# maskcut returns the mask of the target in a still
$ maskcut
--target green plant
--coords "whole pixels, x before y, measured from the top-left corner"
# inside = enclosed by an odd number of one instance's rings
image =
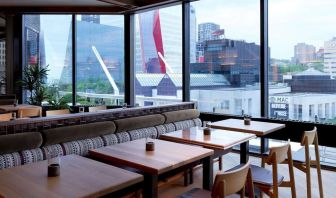
[[[22,80],[21,80],[17,83],[22,86],[22,88],[28,91],[30,95],[29,100],[29,104],[37,105],[41,105],[42,101],[47,98],[46,97],[45,80],[47,77],[49,69],[48,70],[48,65],[44,67],[40,67],[39,65],[29,65],[23,69],[23,75]]]

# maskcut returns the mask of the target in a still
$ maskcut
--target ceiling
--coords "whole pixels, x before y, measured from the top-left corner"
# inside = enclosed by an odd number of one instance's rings
[[[32,12],[100,12],[119,13],[123,13],[144,9],[155,6],[160,6],[168,3],[179,2],[184,0],[0,0],[0,12],[5,13],[12,13],[23,12],[21,13]]]

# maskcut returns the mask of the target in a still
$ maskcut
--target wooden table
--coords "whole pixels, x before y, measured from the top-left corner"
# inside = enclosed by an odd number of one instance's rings
[[[18,112],[20,109],[35,108],[39,108],[40,110],[40,118],[42,115],[42,107],[33,105],[25,104],[19,104],[15,106],[13,105],[0,105],[0,111],[5,112],[16,112],[18,117]]]
[[[83,157],[76,155],[61,156],[61,167],[60,176],[54,177],[47,177],[47,160],[16,167],[0,170],[0,197],[45,197],[97,197],[112,193],[112,195],[116,194],[124,189],[138,184],[143,181],[143,176],[141,175]]]
[[[163,178],[165,176],[169,176],[188,169],[202,162],[203,166],[203,188],[209,190],[212,188],[213,180],[213,171],[212,162],[214,151],[212,150],[200,147],[176,143],[155,139],[155,151],[145,151],[145,139],[140,139],[119,144],[117,144],[89,151],[90,156],[94,158],[109,162],[111,164],[125,167],[129,167],[141,172],[144,174],[144,197],[158,197],[158,182],[159,178]]]
[[[273,123],[268,122],[254,121],[252,120],[250,125],[244,125],[244,120],[234,119],[228,119],[224,120],[215,122],[212,122],[210,127],[212,128],[221,129],[240,132],[247,133],[255,134],[257,136],[261,138],[261,147],[260,152],[263,153],[265,152],[267,147],[267,143],[265,140],[265,135],[271,133],[280,129],[285,128],[285,124]]]
[[[213,149],[215,153],[214,157],[220,157],[225,154],[231,151],[233,146],[240,145],[241,150],[240,155],[240,162],[245,164],[248,160],[248,141],[257,137],[253,134],[249,134],[236,132],[217,129],[211,129],[211,135],[204,135],[203,131],[204,127],[191,127],[193,128],[176,131],[160,135],[160,139],[182,143],[192,144],[202,146],[206,148]],[[220,167],[221,170],[221,164]]]

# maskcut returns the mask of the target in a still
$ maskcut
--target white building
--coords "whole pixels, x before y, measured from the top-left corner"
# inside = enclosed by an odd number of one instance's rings
[[[328,41],[325,41],[324,44],[324,72],[329,73],[334,79],[336,75],[336,37],[335,37]]]

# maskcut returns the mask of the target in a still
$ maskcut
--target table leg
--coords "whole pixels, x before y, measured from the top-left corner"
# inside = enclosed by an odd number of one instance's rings
[[[249,158],[248,154],[249,148],[249,142],[247,142],[249,141],[245,142],[241,144],[240,145],[240,163],[247,163],[247,162]]]
[[[203,167],[203,189],[207,190],[211,190],[212,189],[213,181],[213,156],[209,156],[205,158],[204,157],[202,161]]]
[[[144,193],[143,191],[144,197],[158,198],[158,175],[156,175],[145,173],[144,176]]]
[[[260,154],[261,153],[262,154],[266,152],[267,151],[269,146],[268,143],[269,143],[268,138],[261,137]]]

